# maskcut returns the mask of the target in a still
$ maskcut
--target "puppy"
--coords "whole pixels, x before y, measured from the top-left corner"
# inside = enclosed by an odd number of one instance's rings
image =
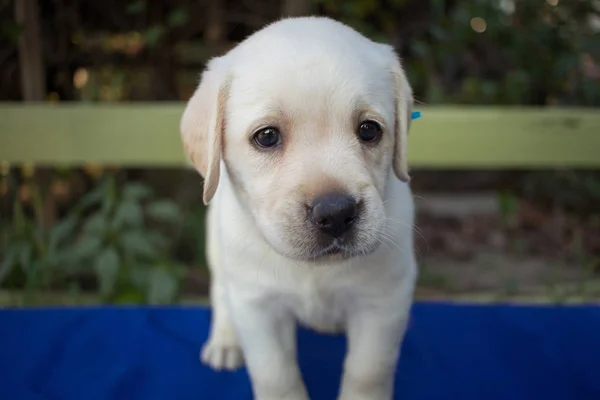
[[[413,203],[409,186],[406,154],[413,95],[399,60],[392,47],[371,41],[349,27],[328,18],[306,17],[280,20],[255,33],[226,54],[210,61],[181,118],[181,131],[185,151],[204,179],[203,200],[209,206],[207,218],[207,257],[211,272],[212,325],[209,339],[201,351],[201,360],[215,369],[234,369],[246,363],[256,400],[304,400],[308,398],[296,360],[296,323],[321,332],[344,332],[349,339],[339,399],[392,399],[395,370],[412,300],[417,271],[413,250]]]

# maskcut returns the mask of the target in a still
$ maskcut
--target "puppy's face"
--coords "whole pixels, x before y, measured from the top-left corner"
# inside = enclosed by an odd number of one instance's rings
[[[241,50],[229,55],[227,74],[227,92],[221,91],[221,103],[218,108],[222,114],[220,148],[222,157],[240,200],[269,244],[279,253],[296,260],[318,260],[326,258],[345,258],[373,252],[381,242],[386,219],[383,200],[387,179],[398,151],[398,110],[406,101],[398,95],[398,78],[392,67],[394,60],[380,45],[361,39],[359,49],[320,48],[300,50],[293,59],[285,52],[266,53],[264,46],[251,56]],[[401,171],[403,161],[393,165],[397,175],[404,179],[407,171]],[[202,174],[210,178],[210,166]],[[186,147],[194,145],[188,140]]]
[[[393,151],[394,113],[394,97],[388,82],[356,67],[338,67],[335,74],[325,72],[318,66],[300,68],[280,63],[273,69],[240,68],[231,84],[224,143],[224,158],[232,179],[261,232],[274,249],[289,257],[297,259],[313,259],[333,255],[349,256],[372,252],[377,246],[385,218],[382,197]]]

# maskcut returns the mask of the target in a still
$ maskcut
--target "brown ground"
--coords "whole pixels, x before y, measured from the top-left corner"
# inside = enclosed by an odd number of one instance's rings
[[[425,296],[463,296],[467,294],[485,293],[497,297],[525,295],[545,296],[557,300],[575,297],[584,299],[600,298],[600,287],[598,274],[600,249],[600,226],[597,221],[580,221],[561,212],[544,212],[524,202],[520,203],[513,215],[504,216],[495,208],[490,206],[488,199],[469,200],[474,204],[459,209],[447,201],[445,207],[422,207],[418,217],[416,241],[421,270],[420,293]]]

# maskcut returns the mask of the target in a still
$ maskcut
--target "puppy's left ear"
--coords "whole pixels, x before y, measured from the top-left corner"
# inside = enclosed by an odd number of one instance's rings
[[[390,46],[384,44],[390,60],[392,75],[394,80],[395,88],[396,113],[395,120],[395,137],[393,161],[394,172],[399,179],[405,182],[411,181],[408,171],[407,149],[408,143],[408,135],[411,123],[411,116],[414,102],[413,91],[409,83],[401,63],[400,59],[394,49]]]

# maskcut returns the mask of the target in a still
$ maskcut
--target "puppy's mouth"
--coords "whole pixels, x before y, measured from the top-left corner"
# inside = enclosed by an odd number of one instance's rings
[[[320,255],[323,256],[337,255],[341,254],[345,252],[345,249],[342,248],[338,246],[334,246],[322,251]]]
[[[332,241],[328,246],[319,248],[314,250],[311,255],[311,258],[315,260],[332,258],[339,259],[345,259],[353,257],[357,255],[358,253],[354,247],[347,245],[343,239],[336,239],[338,238],[332,240]]]
[[[331,245],[317,252],[317,256],[324,256],[339,255],[349,251],[342,245],[338,239],[334,239],[334,240]]]

